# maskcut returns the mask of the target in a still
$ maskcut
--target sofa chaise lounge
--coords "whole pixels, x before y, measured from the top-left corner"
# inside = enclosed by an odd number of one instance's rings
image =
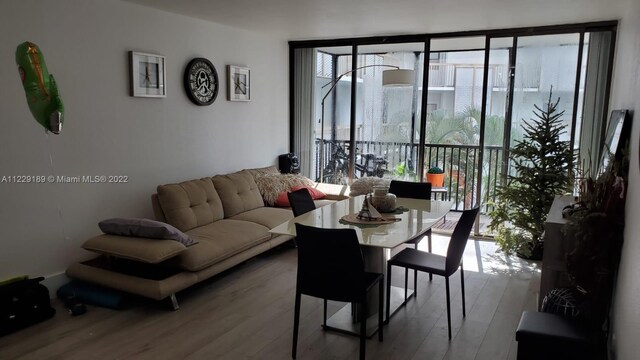
[[[180,183],[157,186],[157,193],[152,195],[152,203],[156,220],[172,225],[199,243],[188,247],[176,241],[103,234],[92,238],[83,243],[83,248],[101,255],[90,260],[73,264],[67,270],[67,275],[71,278],[100,285],[157,300],[171,298],[174,309],[178,308],[176,293],[190,286],[213,276],[285,242],[291,240],[291,236],[273,235],[268,230],[294,217],[290,209],[266,206],[256,183],[256,175],[277,172],[274,166],[267,168],[243,170],[235,173],[185,181]],[[327,198],[317,201],[318,207],[348,196],[348,187],[324,184],[313,184],[327,194]]]

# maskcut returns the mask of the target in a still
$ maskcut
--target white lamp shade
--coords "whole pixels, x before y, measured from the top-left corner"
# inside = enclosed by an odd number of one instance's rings
[[[394,69],[392,70],[387,70],[383,71],[383,77],[382,82],[383,86],[410,86],[414,85],[415,79],[415,71],[406,69]]]

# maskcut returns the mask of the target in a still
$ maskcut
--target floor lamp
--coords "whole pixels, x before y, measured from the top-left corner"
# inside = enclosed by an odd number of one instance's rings
[[[348,71],[340,75],[334,80],[321,87],[323,88],[330,86],[329,90],[327,92],[323,97],[321,101],[321,125],[320,158],[322,163],[324,163],[324,120],[325,114],[324,109],[325,101],[329,94],[334,90],[342,77],[361,69],[373,67],[387,67],[394,68],[391,70],[383,70],[382,85],[386,87],[403,86],[412,86],[415,82],[415,70],[401,69],[397,66],[376,64],[359,67]],[[322,183],[324,176],[324,166],[321,166],[319,179]]]

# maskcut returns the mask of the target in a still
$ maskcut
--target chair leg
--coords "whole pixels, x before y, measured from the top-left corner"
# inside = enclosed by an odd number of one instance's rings
[[[450,297],[449,278],[445,276],[446,294],[447,315],[448,327],[448,335],[450,341],[451,339],[451,322],[450,301]]]
[[[407,268],[405,268],[405,277],[404,294],[404,300],[405,304],[407,302],[408,292],[408,273],[409,269]]]
[[[386,323],[390,322],[389,321],[390,315],[390,302],[391,282],[391,270],[392,266],[389,262],[387,265],[387,270],[386,279],[387,283],[386,290]]]
[[[293,337],[292,354],[292,358],[296,360],[297,345],[299,325],[300,315],[300,309],[301,295],[300,293],[296,291],[295,301],[294,314],[294,320]]]
[[[380,342],[384,341],[383,340],[383,330],[384,326],[383,321],[383,313],[384,291],[384,276],[379,282],[379,297],[378,302],[379,300],[378,319],[378,337]]]
[[[431,253],[432,253],[432,235],[431,231],[430,231],[427,236],[428,240],[428,252]],[[432,281],[433,277],[433,274],[429,273],[429,281]]]
[[[467,316],[466,315],[465,298],[464,273],[462,261],[460,265],[461,281],[461,287],[462,303],[462,307],[463,317]]]
[[[325,329],[327,325],[327,299],[323,299],[323,325]]]
[[[366,293],[361,303],[362,307],[362,311],[360,315],[360,357],[359,355],[360,360],[365,360],[366,340],[367,336],[366,332],[367,326],[366,328],[367,315],[368,311],[366,297]]]
[[[414,270],[414,297],[417,298],[417,282],[418,272],[415,268]],[[415,249],[418,250],[418,243],[415,244]]]

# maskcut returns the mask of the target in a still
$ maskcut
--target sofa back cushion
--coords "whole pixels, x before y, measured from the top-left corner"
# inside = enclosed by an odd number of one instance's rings
[[[235,173],[224,175],[217,175],[212,178],[213,184],[221,199],[225,218],[231,217],[245,211],[251,210],[260,207],[264,207],[264,202],[252,175],[249,171],[244,170]]]
[[[202,179],[187,181],[176,184],[161,185],[157,187],[158,199],[159,204],[165,217],[165,221],[182,231],[187,231],[196,227],[205,225],[224,218],[223,208],[220,197],[216,191],[211,178],[204,178]]]

